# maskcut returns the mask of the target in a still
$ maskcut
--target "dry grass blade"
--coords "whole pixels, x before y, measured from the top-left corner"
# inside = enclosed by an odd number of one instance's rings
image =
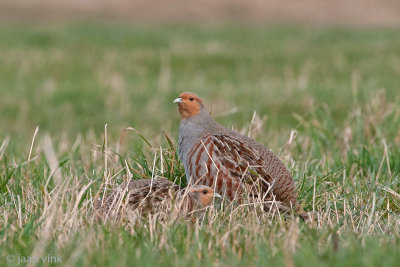
[[[28,160],[27,163],[28,161],[28,166],[26,170],[26,173],[25,178],[28,182],[29,178],[29,165],[31,161],[31,157],[32,153],[33,145],[35,142],[35,140],[36,136],[39,131],[39,125],[38,125],[35,130],[35,133],[33,134],[31,146],[29,150]]]
[[[54,149],[50,136],[47,133],[42,140],[42,148],[45,155],[50,168],[50,173],[47,179],[47,181],[46,186],[48,183],[52,176],[53,177],[56,185],[60,184],[62,181],[62,176],[59,167],[59,162],[55,152]]]
[[[0,147],[0,161],[3,158],[5,151],[10,141],[10,137],[8,136],[6,136],[2,143]]]
[[[121,144],[126,130],[128,130],[132,131],[137,135],[151,148],[153,147],[149,141],[138,131],[135,129],[131,127],[126,127],[128,128],[123,129],[120,139],[120,144]]]

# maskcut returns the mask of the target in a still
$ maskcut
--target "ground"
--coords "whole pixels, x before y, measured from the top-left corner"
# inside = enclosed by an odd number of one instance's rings
[[[43,21],[47,22],[80,19],[105,19],[113,21],[125,21],[148,24],[161,23],[182,23],[195,22],[203,24],[216,24],[230,22],[238,22],[248,24],[283,23],[311,25],[374,26],[383,26],[387,27],[400,26],[400,2],[396,0],[337,0],[333,1],[327,0],[298,0],[294,1],[264,0],[181,0],[160,1],[156,0],[115,0],[111,2],[107,0],[18,0],[0,0],[0,21]]]
[[[169,24],[162,26],[135,26],[129,23],[69,23],[60,22],[49,25],[1,25],[0,31],[0,261],[2,265],[14,266],[20,258],[38,255],[60,256],[63,264],[76,266],[101,265],[206,265],[210,264],[240,266],[247,264],[266,265],[286,265],[395,266],[400,259],[400,181],[400,83],[400,32],[396,29],[372,28],[354,29],[334,27],[237,25],[203,26]],[[133,222],[96,223],[92,215],[93,205],[104,181],[110,188],[126,179],[160,175],[184,185],[184,171],[175,154],[179,120],[177,108],[172,102],[183,91],[193,91],[202,97],[216,121],[250,135],[275,152],[289,168],[298,187],[299,199],[305,209],[313,213],[313,223],[307,224],[294,217],[262,214],[256,208],[242,207],[232,213],[228,210],[210,210],[205,220],[194,225],[186,220],[158,221],[156,216]]]

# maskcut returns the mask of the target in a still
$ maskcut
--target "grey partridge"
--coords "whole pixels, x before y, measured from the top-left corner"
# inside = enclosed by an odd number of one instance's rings
[[[306,214],[299,208],[295,184],[290,173],[281,160],[269,150],[256,141],[233,130],[223,127],[212,119],[202,100],[195,93],[183,92],[173,103],[177,103],[181,118],[179,129],[178,155],[185,168],[185,172],[188,183],[205,185],[209,186],[229,200],[243,200],[246,194],[263,201],[276,201],[288,210],[292,209],[304,218]]]
[[[204,185],[197,185],[182,189],[177,185],[167,179],[157,178],[152,179],[147,179],[131,180],[122,184],[117,188],[110,192],[104,201],[99,200],[96,206],[96,210],[101,214],[114,215],[119,215],[119,210],[124,206],[130,211],[138,211],[143,215],[150,213],[155,213],[170,208],[173,203],[178,203],[182,200],[181,207],[181,213],[186,216],[193,212],[200,210],[210,205],[215,197],[220,197],[211,187]]]

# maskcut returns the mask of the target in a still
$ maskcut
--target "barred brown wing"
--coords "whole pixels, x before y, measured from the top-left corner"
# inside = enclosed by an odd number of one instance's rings
[[[267,150],[257,150],[244,141],[229,134],[218,133],[207,135],[198,142],[194,144],[188,155],[186,163],[192,183],[197,184],[204,184],[214,188],[218,193],[227,195],[230,200],[241,198],[244,192],[249,193],[251,197],[260,197],[264,200],[271,200],[274,194],[277,200],[290,204],[296,204],[296,195],[294,183],[290,175],[283,164],[277,157]]]

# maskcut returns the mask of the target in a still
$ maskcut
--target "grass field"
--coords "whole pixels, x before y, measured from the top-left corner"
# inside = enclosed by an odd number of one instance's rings
[[[267,27],[232,26],[207,27],[174,25],[159,27],[92,23],[88,24],[26,25],[0,25],[0,266],[18,265],[18,258],[33,256],[60,256],[63,264],[69,266],[185,265],[200,266],[215,264],[221,266],[266,265],[277,266],[397,266],[400,260],[400,31],[396,29],[353,29],[273,26]],[[111,221],[102,224],[94,222],[92,214],[95,197],[104,181],[111,188],[127,179],[160,175],[172,180],[184,178],[184,170],[176,159],[175,146],[178,134],[179,117],[177,107],[171,102],[183,91],[193,91],[203,97],[217,122],[252,136],[280,156],[290,170],[298,186],[299,198],[305,209],[313,213],[313,223],[307,224],[294,217],[283,217],[257,213],[245,206],[234,211],[210,209],[204,221],[194,225],[182,219],[161,221],[154,217],[125,222]],[[139,133],[127,129],[120,143],[123,130],[128,127],[136,129]],[[173,141],[170,145],[165,135]],[[38,265],[60,265],[46,263]]]

